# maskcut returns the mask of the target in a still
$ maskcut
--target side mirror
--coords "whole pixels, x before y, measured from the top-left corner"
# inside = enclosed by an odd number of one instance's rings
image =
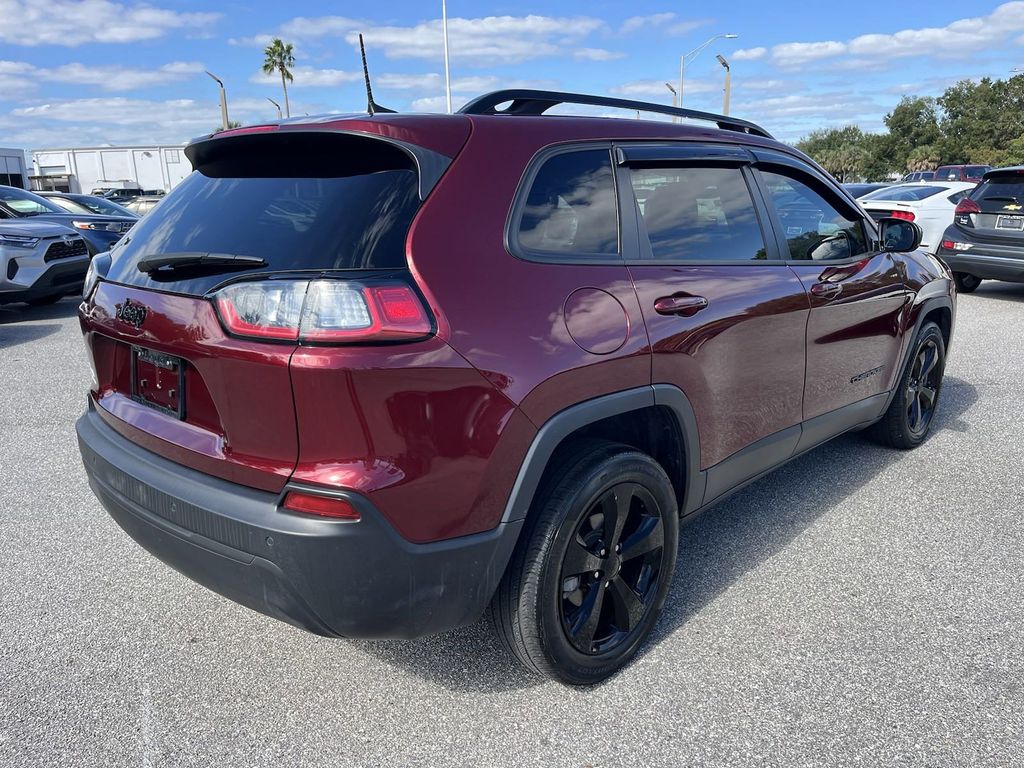
[[[920,245],[923,235],[921,227],[915,223],[901,219],[886,217],[878,221],[882,249],[891,252],[910,252],[916,250]]]

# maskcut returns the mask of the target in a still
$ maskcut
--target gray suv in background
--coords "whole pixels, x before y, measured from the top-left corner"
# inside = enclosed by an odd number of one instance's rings
[[[79,234],[60,224],[44,221],[19,220],[0,222],[0,304],[24,302],[34,305],[54,303],[66,295],[81,291],[90,261],[89,251],[84,240]]]
[[[991,170],[984,174],[980,184],[959,202],[955,211],[953,223],[946,229],[940,241],[937,254],[953,271],[958,290],[964,294],[974,291],[984,278],[1015,282],[1024,282],[1024,165]]]

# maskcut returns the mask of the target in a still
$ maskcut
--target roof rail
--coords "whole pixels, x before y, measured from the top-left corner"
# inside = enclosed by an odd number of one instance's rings
[[[719,128],[769,138],[774,138],[765,129],[751,122],[723,115],[648,102],[584,94],[528,89],[508,89],[491,92],[472,100],[459,110],[460,114],[481,115],[500,115],[498,114],[537,116],[560,104],[568,104],[601,106],[656,113],[716,123]],[[497,110],[497,106],[506,102],[512,102],[506,109]]]

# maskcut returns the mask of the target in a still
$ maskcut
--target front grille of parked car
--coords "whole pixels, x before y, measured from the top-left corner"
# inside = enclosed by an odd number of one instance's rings
[[[44,256],[44,262],[49,262],[61,259],[85,255],[88,253],[87,247],[84,240],[80,238],[75,238],[70,240],[60,240],[55,242],[49,246]]]

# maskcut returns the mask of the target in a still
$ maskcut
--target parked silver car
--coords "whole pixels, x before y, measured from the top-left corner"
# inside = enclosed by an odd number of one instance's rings
[[[90,261],[89,251],[83,238],[71,229],[56,223],[43,221],[18,220],[0,222],[0,304],[24,302],[34,305],[54,303],[66,295],[81,291]]]

